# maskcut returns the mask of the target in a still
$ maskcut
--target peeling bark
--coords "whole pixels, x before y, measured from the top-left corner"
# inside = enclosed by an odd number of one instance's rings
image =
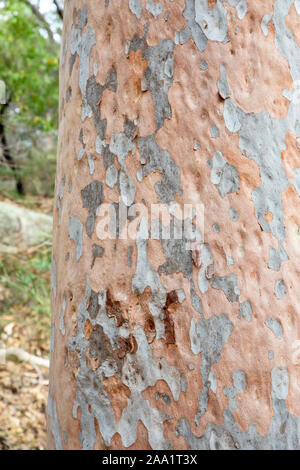
[[[60,124],[56,187],[57,208],[54,214],[54,239],[52,285],[53,317],[48,418],[48,445],[50,449],[300,449],[300,383],[299,279],[300,201],[300,112],[299,99],[300,55],[298,31],[300,9],[298,0],[268,0],[260,3],[243,0],[184,0],[172,1],[123,0],[74,0],[66,2],[60,75]],[[198,224],[194,212],[183,218],[191,223],[195,239],[176,236],[184,224],[175,208],[187,204],[204,208],[204,225]],[[151,205],[161,203],[171,213],[168,224],[158,218],[150,222]],[[103,236],[107,220],[114,228],[110,237]],[[130,238],[130,230],[138,235]]]

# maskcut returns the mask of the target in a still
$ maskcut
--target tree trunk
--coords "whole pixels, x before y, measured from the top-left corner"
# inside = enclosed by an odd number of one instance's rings
[[[147,0],[71,0],[65,3],[64,28],[60,75],[61,111],[57,170],[52,281],[53,318],[48,427],[49,448],[88,449],[299,449],[300,384],[299,379],[300,355],[299,319],[300,187],[300,110],[297,89],[300,73],[299,0],[269,0],[261,3],[242,0]]]
[[[10,151],[6,136],[5,121],[5,111],[9,105],[9,103],[7,103],[1,107],[0,114],[0,139],[2,150],[2,155],[4,162],[6,162],[13,172],[16,182],[16,189],[19,195],[25,195],[22,179],[18,173],[19,168],[18,165]]]

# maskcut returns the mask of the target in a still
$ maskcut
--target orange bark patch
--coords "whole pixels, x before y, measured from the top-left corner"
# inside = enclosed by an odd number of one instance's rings
[[[106,311],[108,316],[110,317],[114,317],[116,322],[116,326],[119,327],[124,323],[124,319],[122,315],[122,311],[120,307],[120,302],[118,301],[113,300],[109,290],[107,290],[106,305]]]
[[[129,447],[125,449],[127,450],[152,450],[148,440],[148,432],[146,428],[141,420],[139,420],[137,427],[137,438],[134,444],[133,444]],[[111,442],[110,449],[115,450],[119,450],[123,448],[123,445],[121,437],[119,433],[116,433],[112,438]]]
[[[213,57],[225,65],[228,77],[228,83],[235,100],[245,111],[258,113],[265,109],[270,113],[272,117],[281,118],[286,117],[289,101],[281,95],[284,88],[292,88],[292,79],[290,75],[288,61],[280,54],[275,44],[273,21],[269,22],[269,32],[266,38],[263,33],[258,18],[262,18],[264,14],[270,11],[265,11],[267,7],[264,2],[256,2],[252,4],[248,1],[248,12],[244,19],[237,25],[235,9],[226,4],[226,8],[231,14],[230,18],[228,14],[228,35],[230,39],[227,50],[212,42],[208,42],[207,51],[207,57]]]
[[[217,1],[218,0],[208,0],[208,7],[211,8],[212,8],[216,5]]]
[[[115,377],[111,377],[103,379],[103,387],[107,394],[110,396],[111,406],[114,412],[116,420],[119,421],[121,417],[123,409],[127,406],[128,399],[131,393],[129,388],[121,382],[121,380]]]
[[[142,50],[136,51],[131,51],[129,56],[129,60],[131,69],[130,77],[131,76],[130,84],[131,92],[132,99],[136,101],[138,100],[143,92],[142,91],[141,82],[148,64],[146,59],[142,59]]]
[[[89,319],[88,319],[85,324],[84,329],[85,339],[88,340],[89,340],[91,333],[93,329],[93,327]]]
[[[265,215],[265,219],[267,222],[271,222],[273,219],[273,214],[271,212],[267,212]]]
[[[285,22],[287,26],[292,32],[299,47],[300,47],[300,16],[297,12],[294,4],[293,4],[288,14],[285,18]]]
[[[289,180],[294,179],[294,170],[300,166],[300,146],[298,142],[296,137],[289,131],[286,136],[286,150],[282,151],[282,163],[285,171]]]

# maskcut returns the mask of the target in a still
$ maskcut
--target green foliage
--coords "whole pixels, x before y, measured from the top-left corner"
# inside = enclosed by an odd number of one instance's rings
[[[51,322],[50,317],[51,306],[50,305],[50,278],[51,256],[51,239],[38,246],[33,250],[16,255],[4,255],[0,261],[0,296],[1,300],[0,305],[0,330],[6,323],[3,318],[11,316],[15,321],[24,326],[30,333],[28,340],[32,341],[37,345],[44,340],[48,336]]]
[[[49,198],[53,197],[53,192],[55,180],[56,160],[55,146],[47,152],[44,151],[34,146],[33,146],[25,153],[18,157],[18,169],[16,173],[8,165],[0,165],[0,194],[12,200],[18,200],[24,204],[26,204],[26,199],[17,193],[14,182],[15,173],[20,177],[23,183],[26,195],[39,196]]]
[[[21,0],[7,0],[0,2],[0,79],[4,81],[6,85],[7,97],[15,106],[11,125],[20,124],[47,131],[57,127],[58,91],[58,56],[59,44],[50,37],[43,23],[27,4]]]

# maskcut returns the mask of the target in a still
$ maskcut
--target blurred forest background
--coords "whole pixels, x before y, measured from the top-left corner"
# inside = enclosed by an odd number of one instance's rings
[[[45,417],[47,394],[48,368],[40,365],[38,358],[49,358],[50,316],[50,277],[52,214],[55,173],[58,114],[58,79],[59,57],[63,12],[63,0],[0,0],[0,350],[7,349],[7,355],[0,363],[0,449],[45,449]],[[31,360],[24,361],[24,351],[32,355]]]

